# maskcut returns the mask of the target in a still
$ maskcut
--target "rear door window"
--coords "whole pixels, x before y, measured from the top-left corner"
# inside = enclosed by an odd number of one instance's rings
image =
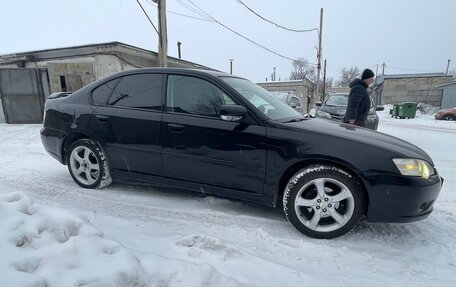
[[[107,105],[113,106],[152,110],[161,110],[162,84],[163,78],[163,74],[136,74],[122,77],[116,87],[108,101]]]

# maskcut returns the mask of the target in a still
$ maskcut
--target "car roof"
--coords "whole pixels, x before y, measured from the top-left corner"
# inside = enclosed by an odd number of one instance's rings
[[[121,72],[112,75],[119,76],[146,72],[173,73],[178,73],[185,72],[186,74],[203,75],[208,75],[216,77],[223,77],[221,76],[228,77],[242,78],[231,74],[213,70],[198,69],[188,68],[179,68],[171,67],[167,68],[163,67],[148,67],[146,68],[141,68],[133,69]]]

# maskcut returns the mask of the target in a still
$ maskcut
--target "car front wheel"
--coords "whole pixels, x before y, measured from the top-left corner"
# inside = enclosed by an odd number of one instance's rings
[[[365,205],[365,198],[359,183],[354,179],[352,175],[341,169],[333,166],[325,165],[314,165],[303,169],[298,172],[290,179],[284,192],[283,201],[284,211],[288,219],[299,231],[308,236],[320,239],[329,239],[341,236],[352,230],[359,222],[363,216]]]
[[[69,172],[76,183],[82,187],[87,188],[101,188],[111,184],[111,176],[110,178],[108,163],[105,155],[102,149],[93,141],[89,139],[81,139],[72,144],[67,154],[67,161]]]

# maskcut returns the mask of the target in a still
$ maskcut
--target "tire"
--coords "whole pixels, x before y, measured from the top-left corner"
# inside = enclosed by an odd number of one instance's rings
[[[351,231],[360,221],[364,213],[366,202],[364,194],[358,182],[348,173],[338,168],[328,165],[314,165],[303,169],[296,173],[289,181],[284,192],[283,201],[284,212],[287,218],[294,227],[304,234],[310,237],[320,239],[332,239],[343,235]]]
[[[452,115],[444,115],[446,116],[442,117],[442,120],[451,121],[455,121],[456,119],[456,117]]]
[[[112,181],[109,171],[109,167],[106,156],[101,148],[93,141],[89,139],[82,139],[75,142],[71,145],[67,154],[67,162],[69,171],[74,181],[83,188],[93,189],[94,188],[102,188],[108,186]]]

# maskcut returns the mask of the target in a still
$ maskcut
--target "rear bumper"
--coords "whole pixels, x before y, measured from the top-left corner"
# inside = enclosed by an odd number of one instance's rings
[[[46,128],[43,127],[40,132],[41,136],[41,141],[47,153],[49,154],[56,159],[61,163],[64,164],[64,160],[62,156],[62,148],[64,137],[64,133],[54,130]]]
[[[433,205],[439,194],[444,180],[436,174],[427,180],[422,178],[398,176],[394,175],[376,175],[368,178],[368,182],[376,184],[369,187],[369,204],[367,218],[368,222],[410,222],[422,220],[429,216],[433,210]]]

